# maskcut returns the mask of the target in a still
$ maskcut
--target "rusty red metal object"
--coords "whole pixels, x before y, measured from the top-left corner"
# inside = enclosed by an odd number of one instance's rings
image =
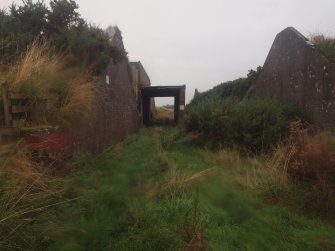
[[[69,149],[73,146],[74,142],[74,135],[70,133],[60,132],[50,132],[52,133],[38,134],[34,134],[26,135],[25,138],[26,143],[32,148],[32,150],[40,152],[41,151],[46,151],[50,153],[60,153]]]

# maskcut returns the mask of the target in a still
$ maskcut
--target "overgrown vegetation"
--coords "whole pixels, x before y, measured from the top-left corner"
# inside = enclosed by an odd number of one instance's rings
[[[335,62],[335,38],[333,37],[328,37],[322,34],[314,34],[310,36],[310,38],[311,40],[320,51],[331,60]]]
[[[226,98],[231,97],[239,99],[247,98],[255,83],[262,69],[259,65],[256,70],[249,70],[248,75],[247,73],[247,78],[240,78],[236,80],[222,83],[207,91],[200,93],[193,98],[188,106],[192,106],[202,102],[209,98],[219,98],[223,99]]]
[[[9,220],[4,217],[0,219],[1,228],[3,238],[0,242],[0,249],[12,249],[39,250],[43,249],[62,250],[99,250],[103,249],[116,250],[223,250],[325,250],[333,248],[335,230],[331,223],[316,219],[307,219],[279,206],[263,203],[262,196],[275,199],[296,187],[269,160],[251,157],[242,157],[236,152],[225,150],[218,152],[205,151],[189,145],[182,132],[175,128],[163,129],[150,129],[141,130],[141,133],[110,149],[97,159],[87,155],[78,155],[71,165],[71,173],[65,177],[49,177],[47,185],[52,192],[45,199],[41,207],[36,196],[43,195],[32,188],[19,203],[23,209],[32,205],[32,209],[39,209],[30,213],[13,206],[17,200],[8,201],[2,192],[0,200],[14,210],[15,217]],[[30,183],[26,183],[28,187],[36,181],[34,177]],[[293,198],[298,204],[299,198]],[[15,212],[27,212],[19,215]],[[19,197],[17,190],[14,195]]]
[[[276,101],[268,99],[264,99],[252,98],[241,101],[235,98],[222,99],[214,96],[187,107],[185,123],[186,130],[197,134],[201,144],[209,145],[213,142],[228,147],[237,147],[244,151],[256,153],[264,150],[268,150],[274,143],[288,135],[289,127],[289,122],[302,116],[293,104]]]
[[[303,207],[314,214],[333,217],[329,212],[335,205],[335,188],[334,184],[335,178],[335,145],[334,136],[328,132],[322,132],[310,126],[304,126],[301,121],[296,121],[291,123],[290,130],[291,133],[289,138],[279,145],[274,153],[274,157],[282,168],[282,171],[291,181],[304,187],[305,194],[300,196],[305,199],[305,203],[303,203]]]
[[[225,83],[197,96],[188,106],[185,124],[188,135],[176,128],[143,129],[140,134],[129,138],[124,142],[107,150],[97,159],[88,154],[78,154],[72,162],[57,171],[56,158],[43,162],[43,156],[33,157],[31,152],[22,145],[16,146],[8,157],[0,157],[0,250],[335,250],[335,234],[333,209],[335,205],[335,144],[332,134],[313,130],[300,122],[301,115],[293,104],[266,99],[249,98],[249,95],[260,71],[260,67],[255,71],[250,70],[247,77]],[[0,47],[2,76],[10,85],[10,90],[24,93],[29,99],[30,121],[34,129],[57,124],[68,129],[77,129],[89,112],[94,101],[93,75],[98,74],[112,56],[116,61],[125,59],[125,54],[113,48],[106,33],[99,28],[86,23],[77,12],[78,5],[73,0],[52,0],[49,9],[42,0],[35,2],[28,0],[21,6],[12,5],[8,11],[0,11]],[[214,151],[193,146],[194,141],[204,146],[214,143],[216,147]],[[333,46],[325,37],[319,39],[327,50]],[[171,113],[165,111],[161,119],[171,118]]]
[[[173,125],[174,123],[174,108],[158,107],[155,108],[155,112],[153,115],[153,120],[154,124],[163,125]]]
[[[185,129],[189,132],[188,138],[190,142],[206,146],[215,146],[216,153],[211,155],[210,160],[218,161],[223,156],[222,162],[229,166],[240,169],[244,164],[240,156],[246,153],[253,159],[246,169],[242,170],[247,174],[233,172],[243,187],[254,190],[256,188],[261,190],[269,202],[282,204],[313,217],[319,217],[334,220],[331,210],[335,205],[334,185],[335,179],[334,143],[333,135],[328,132],[323,132],[300,120],[303,116],[294,104],[268,99],[251,97],[247,98],[239,96],[240,88],[230,88],[235,91],[228,92],[224,95],[218,95],[218,92],[209,92],[200,99],[196,97],[186,109]],[[251,157],[262,152],[267,157]],[[238,153],[231,152],[235,149]]]
[[[38,38],[50,41],[58,52],[65,52],[67,55],[67,64],[83,67],[88,67],[95,73],[99,73],[109,61],[111,57],[118,61],[122,60],[125,56],[125,54],[113,47],[106,32],[98,27],[89,24],[82,18],[78,12],[78,6],[76,2],[72,0],[52,0],[49,7],[42,1],[36,1],[28,0],[23,2],[19,6],[13,3],[8,10],[0,10],[0,50],[1,60],[7,63],[11,63],[23,54],[29,45]]]
[[[7,10],[0,10],[0,84],[7,82],[11,92],[17,92],[23,94],[29,102],[24,102],[28,124],[24,126],[49,125],[57,125],[68,130],[76,130],[82,125],[90,111],[95,95],[96,76],[105,69],[106,64],[113,58],[115,63],[126,59],[126,53],[115,48],[110,40],[109,34],[98,27],[89,24],[79,15],[77,2],[70,0],[51,0],[48,7],[43,1],[36,1],[28,0],[19,5],[13,3]],[[116,28],[116,33],[120,31]]]
[[[41,241],[42,237],[39,233],[38,229],[32,227],[35,223],[41,219],[41,213],[55,203],[64,203],[59,200],[52,199],[57,197],[57,189],[51,185],[51,180],[48,176],[49,170],[44,167],[40,164],[33,161],[29,158],[29,149],[24,148],[22,144],[18,144],[12,149],[13,153],[6,158],[1,159],[0,170],[0,250],[18,250],[23,249],[32,250],[33,243]]]
[[[64,56],[55,53],[54,49],[48,42],[44,41],[35,40],[28,48],[15,65],[9,67],[7,72],[3,74],[9,85],[9,91],[24,94],[28,101],[25,105],[29,115],[27,119],[28,124],[33,125],[45,124],[62,126],[68,129],[78,129],[78,126],[82,124],[91,108],[94,97],[94,84],[95,82],[89,72],[73,67],[68,67]]]
[[[296,106],[291,103],[256,97],[251,96],[253,87],[261,71],[261,67],[258,67],[256,71],[250,69],[247,78],[242,78],[221,84],[206,92],[198,94],[186,107],[186,111],[185,126],[186,130],[193,133],[193,140],[200,144],[209,146],[213,144],[216,146],[220,145],[226,147],[237,148],[244,153],[259,153],[265,150],[269,150],[274,144],[288,135],[289,131],[289,124],[291,120],[302,118],[302,114],[299,111]]]

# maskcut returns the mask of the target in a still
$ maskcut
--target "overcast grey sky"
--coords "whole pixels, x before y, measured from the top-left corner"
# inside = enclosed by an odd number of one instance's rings
[[[122,32],[125,46],[131,61],[141,61],[151,79],[152,85],[177,85],[186,84],[187,92],[187,101],[191,100],[195,87],[200,91],[204,91],[222,82],[246,76],[248,69],[253,69],[263,64],[276,34],[288,26],[293,26],[306,36],[312,33],[320,32],[329,35],[335,35],[335,0],[205,0],[75,0],[79,5],[79,11],[83,18],[104,28],[110,25],[118,25]],[[0,0],[2,8],[8,6],[11,0]]]

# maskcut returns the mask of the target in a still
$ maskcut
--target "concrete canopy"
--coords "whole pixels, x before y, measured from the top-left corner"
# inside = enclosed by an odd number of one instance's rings
[[[158,97],[174,97],[174,121],[176,125],[183,119],[185,104],[185,91],[186,85],[182,85],[180,86],[153,86],[142,88],[141,91],[143,110],[143,122],[146,126],[152,124],[150,110],[150,102],[151,98]]]

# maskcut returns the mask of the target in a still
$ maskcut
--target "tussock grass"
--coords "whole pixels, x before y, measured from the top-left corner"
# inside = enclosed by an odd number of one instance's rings
[[[85,120],[92,107],[92,103],[95,97],[94,88],[95,81],[91,75],[87,70],[83,69],[72,68],[67,66],[67,59],[64,55],[57,53],[55,49],[50,45],[48,41],[37,39],[27,48],[27,50],[16,63],[11,66],[7,74],[5,74],[5,78],[9,85],[10,91],[22,93],[29,98],[26,107],[29,112],[28,125],[49,124],[57,124],[70,129],[77,129],[80,124]]]
[[[25,147],[23,142],[18,142],[13,148],[10,155],[6,158],[1,166],[1,170],[6,172],[10,181],[18,185],[18,187],[25,187],[29,184],[35,183],[34,184],[35,189],[46,191],[48,189],[47,182],[48,184],[48,179],[45,173],[47,169],[40,164],[32,160],[30,156],[31,156],[30,150],[26,147]]]
[[[93,84],[93,80],[90,76],[86,74],[86,76],[82,76],[78,79],[74,79],[69,90],[68,90],[59,110],[58,115],[59,120],[68,128],[77,128],[86,120],[92,109],[92,104],[96,98],[94,91]]]
[[[274,153],[275,161],[277,167],[286,178],[299,186],[303,186],[307,195],[304,204],[310,211],[326,217],[333,217],[331,211],[335,204],[335,188],[334,184],[335,180],[335,147],[333,135],[329,132],[323,132],[314,128],[309,125],[305,125],[300,121],[291,122],[291,137],[283,143],[279,145]]]
[[[22,249],[24,244],[26,250],[33,249],[34,240],[38,238],[37,233],[34,228],[27,232],[26,229],[40,219],[40,215],[50,207],[60,202],[54,202],[50,199],[56,195],[58,191],[51,187],[49,178],[46,172],[48,169],[42,167],[42,165],[31,160],[29,151],[23,145],[20,141],[12,150],[12,154],[5,158],[0,166],[0,250],[15,250]]]
[[[238,151],[222,149],[214,153],[212,151],[202,150],[202,154],[207,161],[212,165],[218,167],[222,175],[224,182],[228,182],[231,184],[236,184],[246,190],[259,192],[263,192],[272,189],[287,186],[286,176],[281,174],[277,166],[273,163],[271,159],[264,155],[262,156],[254,156],[242,157]]]
[[[56,76],[62,68],[64,57],[54,52],[54,50],[47,41],[43,40],[36,39],[27,49],[25,53],[21,57],[13,68],[8,77],[8,81],[12,90],[25,91],[24,89],[29,87],[39,89],[42,93],[50,88],[52,78],[56,78]],[[32,86],[27,86],[30,84]],[[35,93],[31,93],[32,95]]]

